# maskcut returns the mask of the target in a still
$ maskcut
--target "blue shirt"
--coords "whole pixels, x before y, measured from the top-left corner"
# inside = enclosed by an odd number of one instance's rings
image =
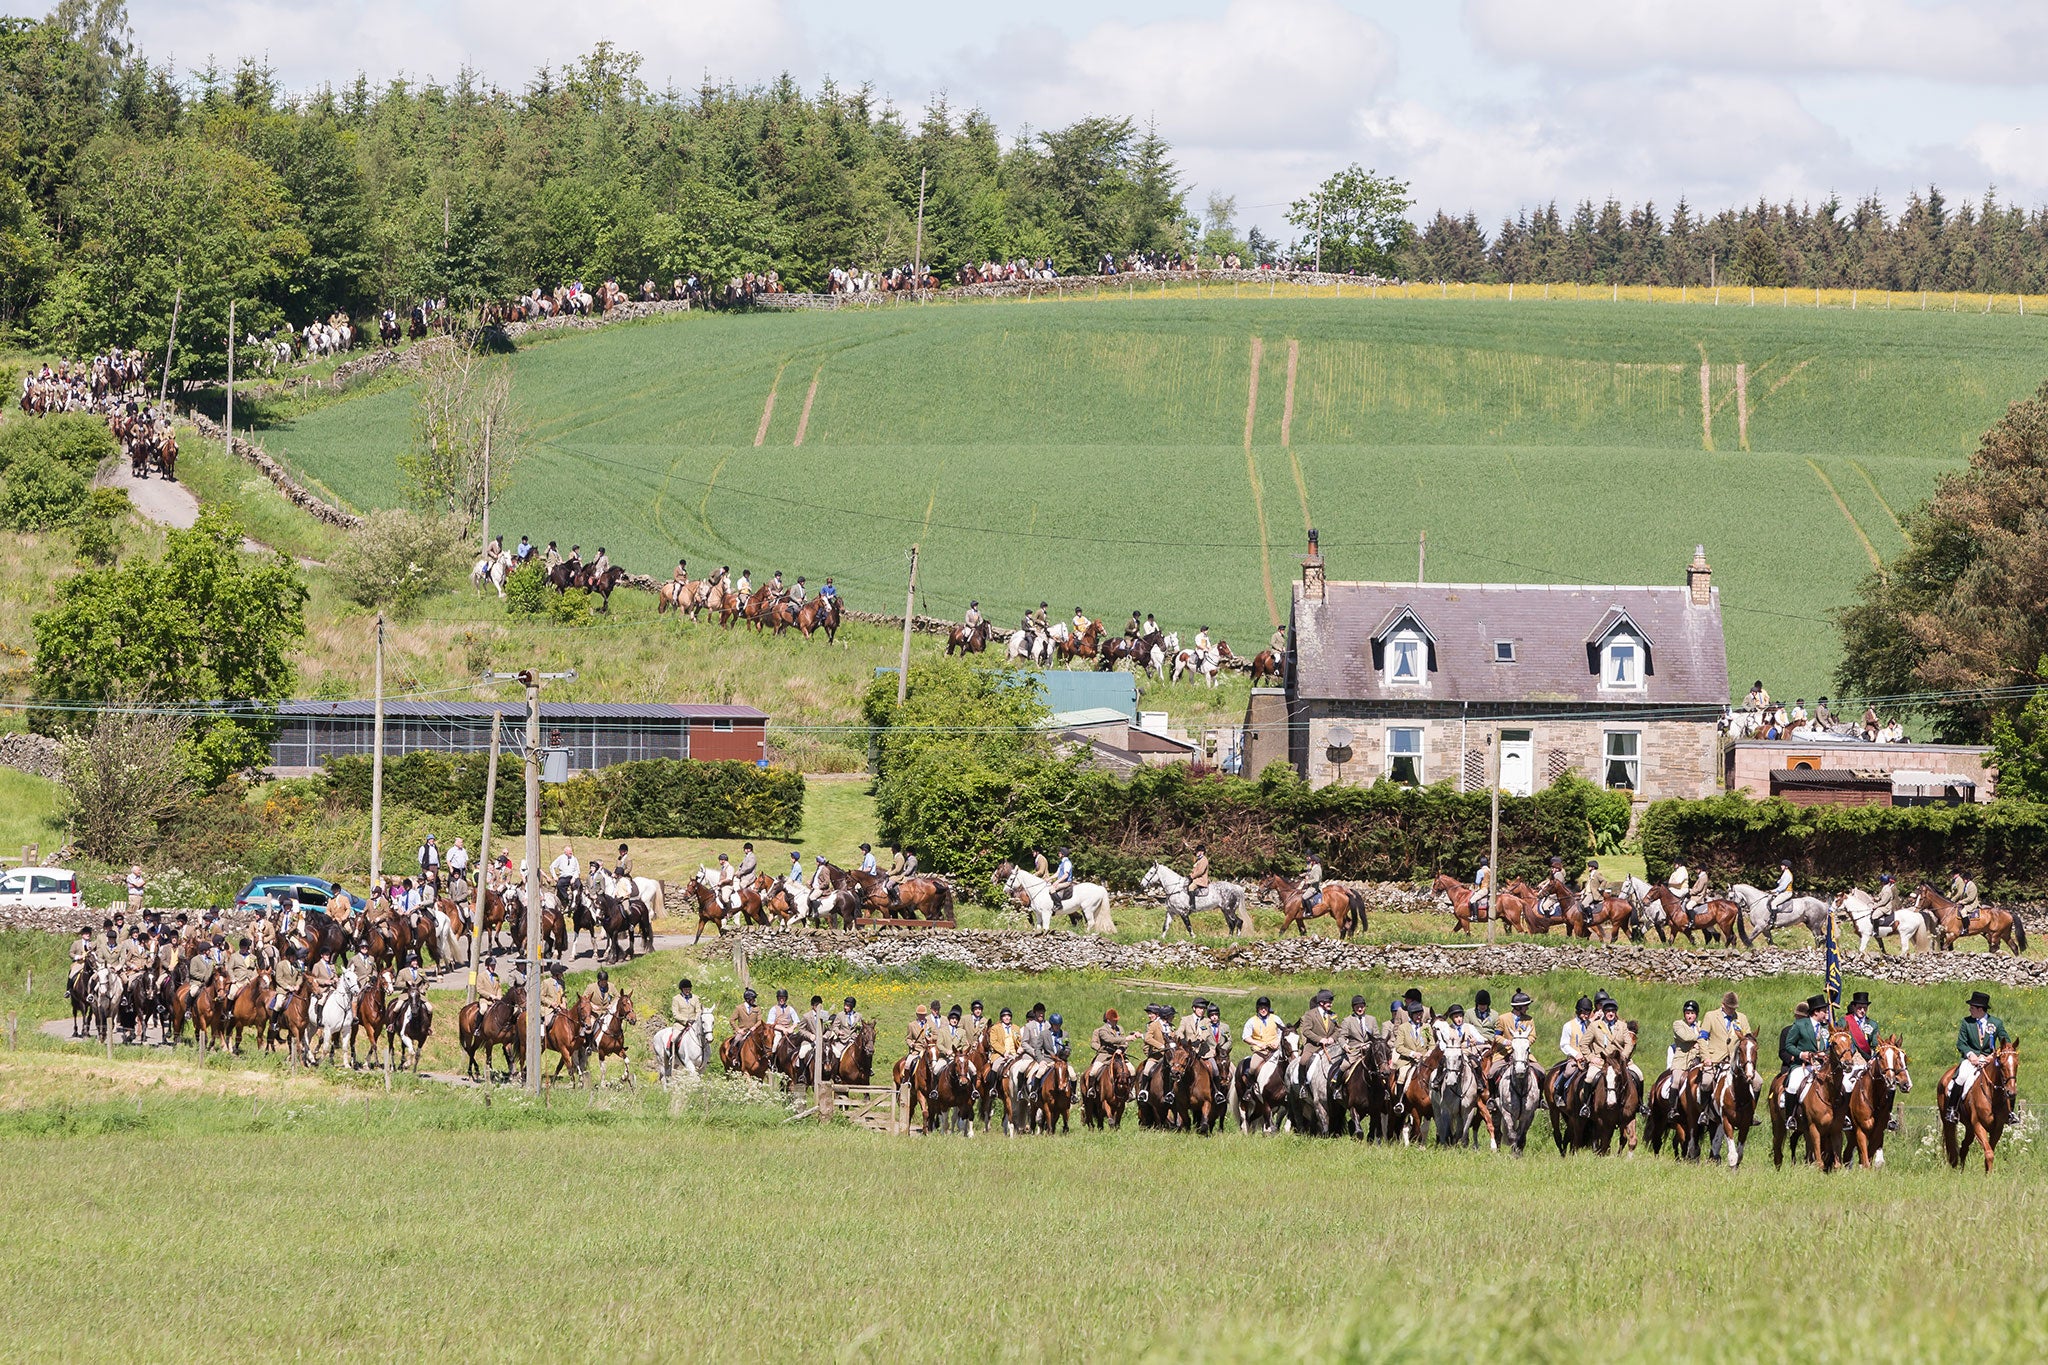
[[[1056,879],[1071,882],[1073,878],[1073,868],[1070,858],[1064,857],[1059,862],[1055,875]]]
[[[817,593],[821,597],[837,597],[836,587],[828,583],[820,588]]]

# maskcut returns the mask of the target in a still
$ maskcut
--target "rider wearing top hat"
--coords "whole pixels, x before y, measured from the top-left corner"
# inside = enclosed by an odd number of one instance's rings
[[[1958,1122],[1961,1103],[1971,1088],[1984,1064],[2003,1046],[2013,1042],[2003,1021],[1990,1013],[1991,1001],[1989,995],[1979,989],[1968,998],[1968,1015],[1960,1023],[1956,1045],[1960,1059],[1951,1086],[1943,1098],[1944,1120],[1950,1123]]]

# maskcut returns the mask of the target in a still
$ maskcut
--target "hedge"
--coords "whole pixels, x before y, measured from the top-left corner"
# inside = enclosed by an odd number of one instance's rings
[[[543,787],[543,824],[549,831],[576,837],[660,838],[665,837],[733,837],[794,839],[801,828],[805,784],[800,773],[737,762],[706,762],[662,759],[622,763]],[[475,823],[482,822],[488,755],[421,752],[388,758],[383,769],[385,802]],[[330,758],[325,773],[326,790],[346,807],[369,808],[373,763],[367,756]],[[499,833],[510,835],[524,830],[524,768],[518,755],[501,754],[494,822]]]
[[[1799,806],[1776,797],[1757,801],[1740,792],[1702,800],[1668,800],[1650,804],[1642,819],[1641,834],[1646,865],[1652,878],[1665,878],[1676,861],[1705,870],[1716,883],[1773,884],[1781,858],[1792,860],[1796,885],[1824,894],[1859,884],[1869,889],[1885,871],[1909,887],[1923,881],[1945,886],[1951,866],[1970,871],[1987,899],[2008,901],[2048,899],[2048,804],[2002,800],[1986,805],[1928,806]]]
[[[1251,881],[1264,874],[1298,875],[1309,850],[1319,853],[1329,876],[1365,880],[1426,881],[1441,871],[1467,879],[1488,850],[1489,794],[1393,785],[1311,787],[1277,764],[1256,780],[1192,773],[1183,765],[1141,771],[1126,781],[1065,762],[965,763],[915,762],[877,784],[883,835],[917,851],[926,866],[985,882],[996,861],[1040,849],[1051,859],[1060,845],[1068,846],[1083,877],[1132,890],[1154,860],[1185,868],[1198,841],[1206,846],[1216,876]],[[1568,778],[1530,797],[1501,799],[1501,856],[1506,875],[1534,881],[1547,874],[1549,857],[1562,856],[1575,874],[1601,840],[1619,840],[1630,818],[1626,795],[1605,792],[1582,779]]]

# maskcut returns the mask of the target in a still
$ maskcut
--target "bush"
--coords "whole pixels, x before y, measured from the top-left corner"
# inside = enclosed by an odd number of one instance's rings
[[[1780,859],[1791,859],[1799,887],[1823,894],[1858,884],[1870,889],[1880,874],[1891,871],[1904,886],[1924,881],[1944,885],[1951,866],[1970,869],[1987,899],[2032,900],[2048,898],[2048,804],[2003,800],[1986,805],[1900,807],[1886,806],[1798,806],[1777,797],[1756,801],[1740,791],[1702,800],[1655,802],[1644,813],[1641,830],[1646,866],[1652,879],[1663,879],[1678,860],[1705,871],[1718,884],[1775,882]]]
[[[461,557],[462,541],[460,527],[451,521],[401,509],[372,512],[348,538],[332,565],[336,580],[346,598],[366,607],[384,607],[400,617],[411,613],[427,595],[447,589],[454,581]]]
[[[77,471],[38,450],[15,460],[7,471],[4,490],[0,490],[0,523],[18,531],[42,531],[67,525],[77,516],[86,502],[87,482]]]
[[[120,548],[120,524],[129,509],[129,500],[124,490],[109,488],[92,488],[89,492],[73,525],[76,558],[80,563],[91,566],[109,566],[116,562]]]
[[[592,593],[582,589],[569,589],[564,591],[548,595],[545,599],[547,613],[553,622],[560,625],[574,626],[590,624],[592,617]]]
[[[799,773],[736,762],[647,760],[620,764],[543,788],[543,823],[553,833],[624,838],[697,837],[794,838],[801,826],[805,782]],[[384,800],[434,816],[481,824],[488,755],[415,752],[386,760],[384,775]],[[325,790],[344,808],[368,810],[373,766],[368,757],[330,758],[325,771]],[[522,762],[517,755],[501,754],[494,824],[507,836],[524,830]]]
[[[115,457],[120,451],[104,418],[88,413],[64,413],[37,419],[20,420],[0,425],[0,472],[15,462],[39,453],[83,476],[92,476],[102,461]]]
[[[539,614],[548,609],[548,589],[540,564],[535,560],[530,560],[509,574],[506,584],[506,609],[509,614]]]

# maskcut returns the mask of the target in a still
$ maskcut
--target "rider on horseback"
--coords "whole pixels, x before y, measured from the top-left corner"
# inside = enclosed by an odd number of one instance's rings
[[[1875,1046],[1880,1033],[1878,1026],[1868,1018],[1870,999],[1867,991],[1859,990],[1852,997],[1842,1025],[1850,1035],[1851,1051],[1849,1070],[1842,1083],[1845,1093],[1853,1091],[1873,1059]]]
[[[1048,884],[1048,893],[1055,906],[1062,904],[1072,895],[1075,877],[1072,861],[1067,848],[1062,846],[1059,851],[1059,861]]]
[[[1417,992],[1417,998],[1404,1001],[1403,1019],[1395,1025],[1392,1043],[1397,1063],[1395,1112],[1400,1113],[1405,1109],[1404,1097],[1408,1079],[1433,1045],[1430,1032],[1424,1021],[1425,1008]]]
[[[1969,932],[1972,921],[1982,908],[1980,892],[1974,879],[1967,877],[1960,868],[1951,866],[1951,880],[1946,897],[1954,903],[1961,917],[1964,933]]]
[[[1686,1075],[1700,1066],[1701,1047],[1708,1030],[1701,1020],[1697,1000],[1686,1000],[1680,1018],[1672,1023],[1672,1043],[1667,1045],[1667,1069],[1671,1074],[1667,1080],[1666,1093],[1683,1084]]]
[[[1297,882],[1297,887],[1302,892],[1304,918],[1315,915],[1323,890],[1324,870],[1318,855],[1312,851],[1307,855],[1303,872]]]
[[[1792,865],[1789,859],[1781,861],[1779,878],[1773,889],[1766,898],[1766,908],[1774,916],[1775,912],[1789,904],[1794,895]]]
[[[1452,1070],[1448,1059],[1460,1052],[1467,1061],[1475,1061],[1483,1055],[1488,1046],[1488,1039],[1478,1028],[1465,1020],[1462,1004],[1452,1003],[1436,1023],[1434,1029],[1436,1045],[1443,1054],[1446,1064],[1439,1068],[1435,1079],[1440,1090],[1447,1081]]]
[[[1336,1042],[1337,1023],[1331,1008],[1334,1000],[1333,992],[1324,987],[1313,996],[1310,1006],[1298,1020],[1296,1028],[1300,1036],[1302,1048],[1301,1083],[1311,1084],[1320,1063],[1321,1073],[1326,1077],[1339,1059],[1339,1048]]]
[[[1564,1068],[1559,1077],[1558,1087],[1559,1097],[1568,1108],[1572,1106],[1592,1054],[1594,1002],[1582,995],[1576,1002],[1574,1018],[1566,1023],[1560,1035],[1560,1048],[1565,1058]],[[1589,1114],[1591,1097],[1584,1097],[1577,1107],[1580,1114]]]
[[[1782,1096],[1784,1111],[1789,1114],[1795,1111],[1810,1081],[1813,1065],[1822,1055],[1823,1043],[1814,1021],[1815,1009],[1825,1010],[1826,998],[1823,994],[1800,1002],[1794,1008],[1795,1021],[1781,1033],[1779,1048],[1784,1084]]]
[[[1968,1016],[1960,1023],[1956,1046],[1960,1057],[1951,1087],[1942,1098],[1944,1121],[1951,1124],[1960,1122],[1960,1108],[1983,1066],[2002,1047],[2013,1041],[2001,1019],[1989,1013],[1991,1000],[1982,990],[1974,992],[1968,1000]]]
[[[1168,1049],[1169,1035],[1166,1021],[1171,1012],[1169,1007],[1149,1003],[1144,1010],[1149,1017],[1143,1037],[1145,1058],[1141,1071],[1141,1086],[1163,1063]],[[1262,1005],[1269,1003],[1262,998]],[[1277,1036],[1277,1022],[1274,1030]]]
[[[1095,1054],[1087,1073],[1089,1078],[1095,1078],[1112,1057],[1125,1057],[1130,1039],[1120,1028],[1118,1013],[1113,1007],[1105,1010],[1102,1023],[1094,1032],[1090,1041]],[[993,1053],[996,1034],[994,1028],[990,1032],[990,1046]],[[996,1028],[1004,1028],[1008,1025],[1000,1024]]]

